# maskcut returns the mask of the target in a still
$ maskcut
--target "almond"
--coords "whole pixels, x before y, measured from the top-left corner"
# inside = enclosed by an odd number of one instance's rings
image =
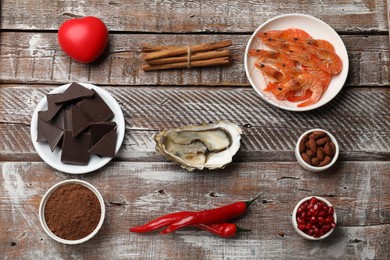
[[[309,157],[306,155],[308,154],[302,153],[301,152],[301,156],[304,161],[308,164],[311,165],[311,161]]]
[[[312,165],[316,166],[317,165],[321,162],[320,161],[318,157],[313,157],[315,158],[311,158],[311,161]]]
[[[316,152],[310,149],[311,150],[306,151],[306,155],[307,154],[309,158],[312,158],[316,156]]]
[[[324,166],[328,164],[332,161],[332,158],[329,156],[325,156],[324,160],[319,163],[319,166]]]
[[[305,140],[304,142],[303,138],[299,144],[299,152],[301,153],[305,152],[306,148],[305,144]]]
[[[332,149],[331,145],[330,147],[330,142],[326,142],[326,144],[324,146],[324,150],[325,154],[331,156],[333,152]]]
[[[328,141],[330,141],[330,138],[327,136],[316,140],[316,144],[321,146],[323,145]]]
[[[318,147],[317,152],[317,156],[321,162],[322,161],[324,160],[324,155],[325,157],[324,152],[322,147]]]
[[[314,151],[317,151],[317,146],[316,142],[314,138],[310,138],[308,142],[309,144],[309,148]]]
[[[331,156],[333,157],[334,156],[336,151],[336,147],[334,143],[332,142],[330,142],[330,145],[332,149],[332,153]]]

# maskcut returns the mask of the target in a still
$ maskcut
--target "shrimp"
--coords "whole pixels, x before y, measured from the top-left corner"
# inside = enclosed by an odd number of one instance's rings
[[[296,37],[295,37],[291,39],[295,42],[298,42],[305,45],[305,46],[310,45],[319,48],[335,52],[334,46],[329,42],[325,40],[319,39],[311,39]]]
[[[268,37],[282,39],[286,40],[290,38],[298,37],[303,38],[312,39],[312,38],[308,33],[303,30],[296,28],[287,28],[289,29],[281,30],[274,30],[261,33],[260,32],[257,36],[261,39],[263,40]]]
[[[322,89],[322,84],[320,80],[315,76],[311,74],[305,73],[301,79],[302,88],[302,92],[304,96],[309,90],[312,92],[309,99],[297,105],[299,107],[303,107],[311,105],[316,103],[321,97],[323,93]]]
[[[278,67],[281,69],[285,68],[294,67],[296,66],[296,63],[287,55],[281,52],[278,52],[260,49],[254,49],[249,51],[249,55],[252,56],[256,56],[258,57],[258,61]]]

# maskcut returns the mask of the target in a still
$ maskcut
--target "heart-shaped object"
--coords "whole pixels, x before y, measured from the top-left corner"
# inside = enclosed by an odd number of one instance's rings
[[[108,30],[105,24],[98,18],[91,16],[81,18],[77,18],[65,21],[60,27],[58,33],[58,40],[61,47],[65,53],[66,53],[75,60],[84,63],[89,63],[97,59],[103,52],[108,42]]]

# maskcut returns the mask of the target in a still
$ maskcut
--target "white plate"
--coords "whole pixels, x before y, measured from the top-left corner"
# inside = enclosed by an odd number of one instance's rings
[[[267,102],[279,108],[292,111],[305,111],[314,109],[322,106],[334,98],[342,88],[347,77],[349,66],[349,61],[346,48],[341,38],[334,29],[324,22],[312,16],[300,14],[286,14],[271,19],[261,25],[252,35],[247,45],[245,52],[245,70],[250,83],[257,93]],[[333,44],[335,51],[340,57],[343,62],[343,68],[340,74],[331,76],[332,78],[327,90],[318,102],[312,105],[305,107],[296,107],[300,102],[293,103],[286,100],[281,101],[276,99],[272,93],[263,91],[266,85],[263,76],[260,71],[254,68],[256,57],[249,57],[248,53],[250,49],[257,48],[262,48],[261,42],[256,36],[259,32],[263,32],[271,30],[278,30],[287,29],[290,28],[298,28],[303,30],[310,34],[313,38],[326,40]]]
[[[113,158],[105,157],[101,157],[94,155],[90,155],[89,165],[80,165],[66,164],[61,162],[61,149],[57,147],[52,153],[48,144],[44,142],[37,142],[37,129],[38,111],[47,110],[47,100],[45,96],[38,104],[33,114],[31,124],[31,138],[36,151],[43,160],[52,167],[60,171],[73,174],[81,174],[94,171],[102,167],[109,162]],[[115,115],[111,121],[115,121],[117,125],[117,135],[116,148],[115,152],[117,153],[124,139],[125,125],[123,113],[119,105],[113,97],[105,90],[91,84],[83,83],[78,83],[87,88],[95,90],[112,110]],[[70,83],[59,87],[51,91],[50,94],[63,93],[70,85]]]

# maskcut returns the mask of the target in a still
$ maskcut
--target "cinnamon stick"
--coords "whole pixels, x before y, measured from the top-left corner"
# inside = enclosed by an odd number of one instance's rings
[[[167,45],[156,46],[148,44],[144,44],[142,47],[142,52],[154,52],[158,51],[167,50],[180,47],[184,47],[182,46],[165,46]]]
[[[143,65],[143,69],[144,71],[163,70],[169,69],[184,68],[194,67],[215,66],[226,65],[230,64],[230,61],[228,57],[224,57],[220,58],[216,58],[212,59],[202,60],[187,62],[182,62],[166,64],[158,65],[153,66],[148,64]]]
[[[198,53],[193,54],[195,55],[191,55],[190,60],[191,64],[194,61],[212,59],[222,57],[229,57],[230,55],[230,51],[228,50],[221,50],[219,51],[213,51]],[[185,56],[175,57],[156,59],[148,61],[149,66],[150,65],[158,65],[183,62],[188,62],[188,57],[186,54]]]
[[[177,47],[159,51],[144,54],[144,60],[147,61],[155,59],[170,57],[180,56],[181,55],[188,54],[189,50],[191,54],[194,53],[202,51],[209,51],[214,50],[232,45],[232,43],[229,39],[228,41],[224,41],[211,43],[197,45],[186,47],[188,46],[182,47]]]

